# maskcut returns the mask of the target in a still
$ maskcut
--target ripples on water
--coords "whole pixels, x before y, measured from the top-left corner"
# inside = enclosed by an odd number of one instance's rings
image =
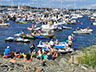
[[[77,23],[76,25],[68,25],[66,26],[70,26],[73,28],[70,30],[64,30],[56,32],[55,33],[55,38],[59,40],[60,41],[66,41],[69,34],[72,34],[72,31],[78,27],[78,25],[81,29],[83,27],[84,28],[88,27],[88,26],[93,29],[93,33],[91,34],[81,34],[79,35],[75,34],[75,36],[73,44],[73,48],[78,49],[85,47],[86,47],[96,44],[96,28],[95,30],[96,26],[91,25],[91,21],[89,20],[87,20],[87,16],[85,16],[81,19],[76,20],[78,21],[78,20],[84,24],[82,26],[81,23]],[[15,33],[20,31],[23,30],[24,30],[25,34],[26,33],[28,32],[27,27],[32,25],[32,23],[24,24],[22,24],[10,21],[10,25],[11,23],[10,27],[8,27],[0,28],[0,53],[3,53],[5,48],[6,48],[7,44],[8,45],[12,48],[10,48],[12,51],[21,50],[21,51],[26,53],[27,52],[29,51],[29,47],[31,43],[26,43],[28,44],[24,43],[26,44],[22,43],[10,42],[6,42],[3,40],[7,37],[5,36],[14,36]],[[37,45],[40,40],[41,39],[38,39],[34,41],[35,45]],[[42,41],[47,41],[45,40],[44,40]]]

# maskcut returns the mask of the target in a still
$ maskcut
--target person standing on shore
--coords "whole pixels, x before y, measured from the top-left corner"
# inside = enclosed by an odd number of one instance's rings
[[[32,53],[35,49],[35,45],[32,43],[30,47],[30,52],[32,56]]]

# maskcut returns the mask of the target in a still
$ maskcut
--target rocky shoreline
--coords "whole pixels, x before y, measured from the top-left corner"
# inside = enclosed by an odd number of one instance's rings
[[[71,53],[69,53],[64,55],[60,55],[57,59],[53,60],[47,60],[45,64],[45,66],[43,66],[43,62],[39,60],[38,60],[35,58],[33,58],[32,62],[23,62],[23,58],[20,59],[16,58],[17,62],[17,63],[14,64],[9,62],[10,58],[5,58],[1,56],[0,57],[0,72],[96,72],[96,68],[93,69],[93,68],[87,65],[81,64],[75,63],[77,62],[72,62],[73,59],[71,58],[74,56],[81,55],[82,51],[83,50],[81,50]],[[96,46],[92,46],[89,48],[89,47],[85,49],[93,49],[91,48],[94,47],[95,49]]]

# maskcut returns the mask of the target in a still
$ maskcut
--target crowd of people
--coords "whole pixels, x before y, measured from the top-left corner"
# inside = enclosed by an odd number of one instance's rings
[[[16,60],[16,58],[24,58],[24,62],[30,61],[31,63],[32,59],[33,58],[37,58],[39,60],[44,61],[52,59],[53,60],[57,58],[59,54],[58,53],[58,52],[55,48],[54,46],[59,44],[59,42],[56,38],[56,42],[55,40],[54,42],[52,38],[49,43],[48,41],[44,42],[40,41],[39,44],[42,45],[46,45],[46,48],[45,49],[39,46],[40,47],[37,46],[36,48],[35,46],[33,43],[30,45],[30,51],[27,53],[26,54],[21,52],[22,51],[18,51],[14,52],[10,50],[10,46],[7,46],[7,47],[4,52],[4,57],[8,58],[11,57],[11,58],[10,62],[14,63],[18,62]],[[68,47],[72,47],[72,42],[74,35],[72,34],[73,35],[69,35],[68,38],[68,46],[65,47],[67,48]],[[38,48],[37,52],[36,49],[37,48]]]

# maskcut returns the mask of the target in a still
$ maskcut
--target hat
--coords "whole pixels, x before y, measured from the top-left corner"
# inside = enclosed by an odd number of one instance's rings
[[[7,46],[7,48],[10,48],[10,46]]]

